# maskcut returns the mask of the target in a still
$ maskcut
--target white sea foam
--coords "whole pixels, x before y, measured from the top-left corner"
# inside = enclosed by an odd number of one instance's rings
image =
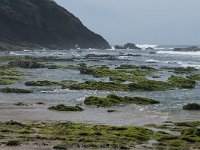
[[[21,55],[25,55],[23,54],[18,53],[16,52],[12,51],[8,53],[11,55],[20,56]]]
[[[136,44],[136,46],[142,49],[152,48],[154,49],[159,45],[155,45],[145,44]]]
[[[44,90],[40,92],[42,93],[62,93],[70,91],[69,89],[54,89],[56,90],[51,91],[53,90]]]
[[[130,58],[130,56],[119,56],[119,59],[126,59]]]
[[[184,61],[161,61],[153,59],[150,59],[145,61],[147,63],[160,63],[171,64],[175,64],[180,65],[180,66],[185,68],[189,67],[193,67],[197,69],[200,69],[200,63],[198,62]]]
[[[167,48],[153,48],[156,50],[165,50]]]
[[[76,99],[76,101],[81,102],[83,102],[85,98],[83,97]]]
[[[177,55],[185,55],[196,56],[200,56],[200,51],[196,52],[188,52],[174,51],[158,51],[157,54],[164,54]]]
[[[31,50],[22,50],[25,52],[31,52]]]
[[[111,46],[111,50],[115,50],[115,46]]]
[[[180,66],[185,68],[189,67],[193,67],[197,69],[200,69],[200,63],[198,62],[184,61],[160,61],[163,63],[172,64],[176,64],[180,65]]]
[[[159,60],[151,59],[144,61],[147,63],[156,63],[161,62]]]
[[[200,69],[200,63],[190,62],[181,62],[181,61],[177,63],[180,65],[182,65],[180,66],[186,68],[189,67],[193,67],[197,69]]]

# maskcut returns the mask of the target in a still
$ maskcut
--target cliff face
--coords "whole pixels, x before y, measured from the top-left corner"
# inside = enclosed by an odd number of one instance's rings
[[[105,49],[110,47],[108,43],[105,39],[99,35],[94,33],[84,26],[79,19],[65,9],[56,4],[53,0],[0,0],[0,50],[13,50],[46,48],[49,49],[64,49],[75,48],[75,45],[79,45],[79,47],[84,48],[101,48]]]

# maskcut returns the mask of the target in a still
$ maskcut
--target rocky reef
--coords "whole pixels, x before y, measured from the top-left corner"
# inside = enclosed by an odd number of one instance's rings
[[[59,49],[84,48],[99,48],[101,49],[110,48],[109,44],[104,38],[97,34],[96,34],[83,25],[80,20],[71,13],[62,7],[58,5],[52,0],[14,0],[16,1],[8,0],[1,0],[0,3],[0,50],[12,50],[35,49]]]
[[[84,111],[82,110],[84,109],[79,106],[66,106],[63,104],[59,104],[61,105],[53,106],[52,106],[48,108],[49,110],[62,111]]]
[[[200,51],[200,48],[196,46],[190,46],[192,47],[182,48],[174,48],[174,51],[186,51],[184,52],[193,51]]]
[[[6,122],[0,122],[1,144],[1,149],[4,149],[7,145],[8,149],[17,147],[23,149],[23,146],[26,145],[30,148],[33,144],[42,147],[46,142],[44,149],[81,149],[79,148],[88,149],[152,149],[170,149],[177,150],[196,149],[200,149],[200,130],[199,128],[200,122],[177,122],[165,123],[161,125],[156,125],[152,124],[145,127],[129,126],[114,126],[85,124],[68,122],[40,122],[36,121],[32,122],[24,122],[8,121]]]
[[[145,105],[152,104],[156,104],[160,103],[159,101],[152,99],[140,97],[120,97],[116,95],[112,94],[108,95],[106,98],[102,98],[91,96],[92,97],[87,97],[84,102],[87,105],[92,105],[100,107],[105,107],[116,106],[122,104],[138,104]]]

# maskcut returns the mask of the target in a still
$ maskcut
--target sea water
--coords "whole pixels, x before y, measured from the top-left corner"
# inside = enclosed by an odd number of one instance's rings
[[[15,68],[14,71],[26,72],[21,82],[6,86],[1,84],[0,88],[6,87],[27,89],[34,92],[30,94],[10,94],[0,93],[0,120],[66,120],[78,122],[94,123],[116,125],[124,125],[137,124],[137,125],[153,123],[161,123],[165,121],[193,121],[200,120],[200,111],[186,111],[182,109],[183,105],[190,103],[200,103],[200,85],[199,81],[194,89],[178,89],[162,91],[142,91],[122,92],[78,90],[61,89],[61,87],[26,87],[23,82],[30,81],[47,80],[52,81],[75,80],[79,82],[84,82],[90,80],[95,80],[107,82],[109,78],[97,78],[90,75],[83,75],[77,70],[58,69],[52,70],[46,68],[34,69],[29,69]],[[161,77],[157,79],[147,78],[154,80],[166,81],[174,73],[168,69],[164,69],[162,68],[185,67],[193,67],[200,70],[200,52],[178,52],[172,51],[173,47],[167,46],[157,46],[153,45],[153,49],[144,49],[151,46],[149,45],[144,45],[141,50],[120,50],[110,49],[106,50],[96,49],[66,50],[53,50],[49,51],[45,50],[26,50],[22,51],[0,52],[0,56],[25,56],[44,57],[52,56],[61,58],[67,61],[60,61],[50,62],[50,64],[61,65],[77,65],[83,63],[87,64],[89,66],[96,66],[106,65],[112,68],[114,68],[122,64],[144,65],[153,67],[161,70],[155,74]],[[155,105],[141,106],[133,104],[125,106],[114,107],[108,109],[115,109],[118,111],[111,113],[107,113],[107,108],[100,108],[84,106],[83,103],[84,99],[89,96],[94,96],[105,97],[111,93],[121,96],[138,96],[151,98],[159,100],[162,103]],[[85,110],[81,112],[59,112],[49,111],[47,108],[52,105],[58,105],[56,104],[77,105],[81,105]],[[86,59],[87,54],[104,55],[109,55],[117,59]],[[13,104],[18,102],[23,102],[28,104],[28,106],[14,106]],[[37,102],[42,102],[46,104],[40,106],[35,104]],[[199,70],[196,72],[200,74]]]

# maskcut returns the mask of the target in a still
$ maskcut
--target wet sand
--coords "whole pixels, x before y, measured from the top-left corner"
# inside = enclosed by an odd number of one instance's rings
[[[0,108],[0,120],[3,121],[15,120],[18,121],[69,121],[81,123],[90,123],[99,124],[114,125],[118,126],[125,125],[134,125],[155,124],[159,124],[166,121],[186,121],[187,116],[178,114],[171,114],[154,112],[143,111],[143,108],[135,106],[136,105],[130,105],[132,106],[127,106],[116,108],[117,111],[112,113],[108,113],[106,108],[88,108],[81,112],[61,112],[51,111],[46,108],[48,106],[43,106],[39,108],[37,106],[36,108],[28,106],[19,107],[19,108],[16,106],[4,108]],[[198,120],[200,120],[200,119],[197,115],[196,117],[196,113],[195,111],[193,120]],[[188,121],[192,121],[192,120],[188,120]]]

